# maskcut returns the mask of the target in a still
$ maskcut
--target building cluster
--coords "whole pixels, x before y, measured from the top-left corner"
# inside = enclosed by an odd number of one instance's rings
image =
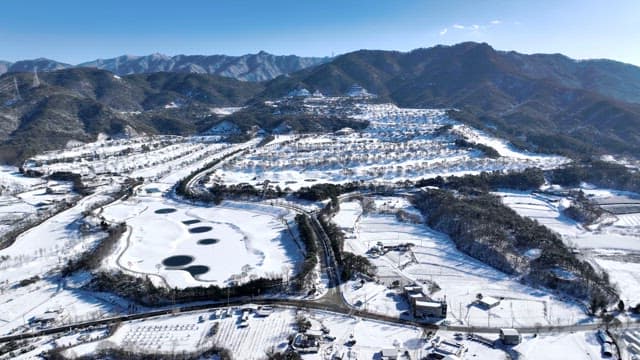
[[[364,88],[358,84],[353,84],[346,92],[346,96],[350,98],[367,99],[371,99],[378,97],[374,94],[370,93]],[[288,98],[323,98],[324,96],[320,91],[316,90],[313,93],[305,88],[301,87],[291,90],[287,95]]]
[[[385,245],[380,241],[370,248],[368,252],[373,255],[383,255],[390,251],[394,251],[405,252],[410,250],[415,245],[412,243],[403,243],[391,245]]]
[[[411,308],[411,312],[414,317],[420,319],[439,319],[446,318],[447,312],[447,306],[446,301],[435,301],[425,295],[421,286],[413,284],[415,285],[408,285],[403,287],[403,293],[407,300]]]
[[[65,314],[63,309],[50,309],[42,314],[36,315],[29,319],[29,323],[34,326],[50,326],[66,318]]]
[[[428,358],[433,358],[449,360],[459,360],[463,358],[468,349],[464,344],[456,342],[445,338],[437,337],[432,340],[430,348],[430,354]]]

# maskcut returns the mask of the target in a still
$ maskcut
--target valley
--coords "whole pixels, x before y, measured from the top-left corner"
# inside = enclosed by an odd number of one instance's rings
[[[632,310],[615,313],[618,297],[630,308],[640,301],[635,290],[640,285],[635,275],[638,227],[635,210],[605,214],[589,225],[568,217],[564,210],[577,203],[575,191],[582,191],[592,203],[605,208],[622,195],[635,200],[638,194],[584,184],[574,188],[547,182],[529,190],[502,188],[486,192],[482,186],[466,187],[457,183],[483,184],[489,174],[499,180],[535,170],[543,174],[572,164],[569,157],[523,151],[504,140],[451,118],[445,109],[410,109],[357,97],[286,98],[264,104],[285,112],[295,108],[298,116],[337,116],[367,124],[363,129],[342,128],[332,132],[296,132],[283,126],[271,134],[257,130],[245,141],[227,141],[239,129],[224,125],[204,136],[144,135],[73,144],[61,150],[43,152],[26,159],[19,170],[7,166],[2,173],[3,232],[24,228],[24,217],[37,219],[16,236],[9,236],[0,253],[0,348],[13,344],[0,358],[29,358],[43,352],[76,359],[114,351],[167,355],[181,352],[196,356],[229,350],[235,359],[263,359],[268,352],[296,349],[304,359],[323,359],[350,354],[368,359],[389,348],[416,359],[447,350],[486,359],[502,359],[513,354],[532,354],[535,343],[553,342],[553,334],[571,337],[579,359],[587,359],[598,346],[595,331],[609,323],[602,310],[608,310],[626,330],[639,327]],[[529,248],[510,273],[492,265],[478,249],[462,249],[453,237],[428,225],[428,215],[416,207],[422,195],[436,190],[462,199],[494,195],[506,209],[513,209],[523,224],[530,218],[559,236],[571,259],[582,264],[580,269],[557,268],[550,271],[564,287],[551,288],[527,274],[547,249]],[[591,294],[563,290],[583,284],[583,269],[593,268],[594,288],[610,281],[617,294],[593,308]],[[500,329],[513,328],[522,333],[522,344],[511,347],[498,340]],[[436,316],[419,313],[430,306],[444,311]],[[220,116],[233,116],[243,111],[237,108]],[[621,327],[615,336],[625,337]]]

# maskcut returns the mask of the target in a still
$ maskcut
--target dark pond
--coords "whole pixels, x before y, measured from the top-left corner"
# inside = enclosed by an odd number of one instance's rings
[[[221,240],[217,239],[211,238],[205,238],[207,239],[202,239],[197,242],[197,244],[202,245],[210,245],[218,243]]]
[[[194,257],[186,255],[176,255],[164,259],[162,263],[166,266],[171,267],[175,267],[184,266],[189,264],[194,261]]]
[[[191,233],[202,233],[210,231],[213,228],[210,226],[198,226],[200,227],[196,227],[189,229],[190,234]]]
[[[163,209],[158,209],[154,212],[157,214],[167,214],[172,213],[178,211],[174,208],[161,208]]]
[[[182,269],[188,272],[194,277],[204,274],[210,271],[208,266],[200,265],[193,265]]]

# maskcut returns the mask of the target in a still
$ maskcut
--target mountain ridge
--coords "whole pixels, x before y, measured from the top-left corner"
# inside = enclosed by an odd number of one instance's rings
[[[563,55],[526,55],[513,52],[497,51],[487,44],[467,42],[454,45],[418,49],[408,52],[361,50],[336,57],[332,62],[272,80],[267,85],[260,98],[283,96],[292,88],[305,88],[331,95],[343,94],[352,84],[357,83],[379,96],[381,101],[391,101],[405,107],[437,107],[463,110],[452,115],[460,120],[508,139],[518,146],[532,151],[553,152],[575,157],[585,154],[589,155],[611,153],[632,155],[640,153],[640,97],[640,67],[611,61],[593,60],[576,61]]]
[[[118,75],[125,75],[160,72],[200,73],[230,77],[245,81],[264,81],[272,79],[278,76],[321,64],[331,60],[327,57],[301,57],[294,55],[275,55],[262,51],[255,54],[247,54],[238,56],[220,55],[180,55],[170,56],[158,53],[142,56],[126,55],[105,59],[98,59],[74,65],[68,64],[45,58],[18,61],[14,63],[0,62],[0,74],[5,73],[44,71],[51,71],[64,69],[88,67],[106,70]]]
[[[451,117],[505,139],[526,150],[564,155],[574,158],[595,157],[607,154],[637,157],[640,152],[640,67],[606,60],[574,60],[560,54],[541,54],[527,55],[509,51],[497,51],[486,43],[469,43],[422,48],[407,52],[375,50],[362,50],[338,56],[331,61],[261,82],[241,81],[232,78],[193,72],[163,72],[118,76],[105,70],[81,67],[41,73],[42,86],[36,87],[33,73],[4,74],[0,79],[0,151],[14,152],[11,146],[47,138],[41,129],[48,128],[61,133],[61,138],[90,141],[97,131],[115,135],[127,126],[143,132],[181,134],[194,134],[219,121],[209,110],[216,106],[248,106],[247,111],[235,117],[250,116],[257,126],[277,123],[259,104],[288,95],[292,90],[304,88],[330,95],[343,95],[355,83],[378,95],[377,101],[391,101],[401,106],[458,109],[449,113]],[[24,147],[30,151],[43,150],[41,143]],[[20,94],[16,94],[13,77],[17,79]],[[4,158],[21,158],[25,154],[19,153]],[[40,128],[28,126],[33,123],[40,124]],[[14,101],[21,94],[22,101]]]

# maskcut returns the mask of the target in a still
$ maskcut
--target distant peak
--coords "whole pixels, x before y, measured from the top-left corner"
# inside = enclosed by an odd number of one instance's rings
[[[169,55],[168,57],[167,55],[160,53],[157,52],[150,55],[148,55],[152,58],[157,59],[169,59]]]

